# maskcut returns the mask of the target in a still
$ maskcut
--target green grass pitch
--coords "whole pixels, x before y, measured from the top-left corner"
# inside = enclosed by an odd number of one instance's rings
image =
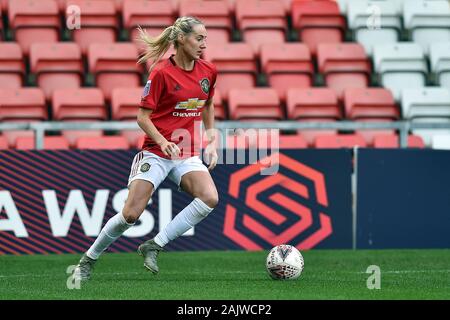
[[[0,299],[102,299],[201,300],[243,300],[358,299],[450,299],[450,250],[310,250],[303,252],[305,260],[305,268],[300,278],[293,281],[277,281],[269,278],[265,270],[265,259],[267,251],[252,252],[238,251],[166,252],[161,253],[159,259],[160,273],[156,276],[144,270],[142,258],[133,253],[105,253],[98,262],[91,281],[82,284],[80,289],[68,290],[66,269],[70,265],[75,265],[81,255],[0,256]],[[378,265],[381,271],[381,288],[369,290],[367,286],[367,280],[370,275],[366,271],[369,265]]]

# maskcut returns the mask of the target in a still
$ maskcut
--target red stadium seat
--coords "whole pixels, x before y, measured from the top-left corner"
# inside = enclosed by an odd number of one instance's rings
[[[5,150],[9,149],[8,142],[6,137],[0,135],[0,150]]]
[[[317,1],[311,0],[309,1],[293,1],[291,14],[293,27],[299,31],[301,41],[307,45],[310,49],[312,54],[315,55],[319,43],[339,43],[343,41],[346,24],[345,18],[341,15],[338,5],[335,1]]]
[[[357,134],[350,134],[346,135],[342,134],[338,134],[336,135],[323,135],[317,137],[314,143],[314,148],[352,148],[357,146],[360,147],[368,147],[363,137]]]
[[[275,90],[268,88],[256,88],[252,89],[234,89],[230,90],[229,101],[229,105],[230,119],[268,119],[279,120],[284,119],[284,114],[280,105],[280,101]]]
[[[337,134],[337,130],[335,129],[301,129],[296,132],[306,141],[309,146],[312,146],[316,138],[323,135],[333,135]],[[301,118],[297,120],[304,123],[307,122],[315,122],[319,123],[330,122],[335,122],[336,120],[329,118]]]
[[[34,131],[30,130],[4,130],[3,133],[3,137],[5,138],[10,149],[14,149],[16,146],[16,142],[19,137],[29,137],[33,138],[34,136]],[[12,120],[7,122],[10,123],[19,123],[28,122],[26,123],[33,122],[39,122],[36,120],[24,120],[20,119],[22,120]]]
[[[282,149],[301,149],[309,147],[307,143],[301,135],[297,134],[298,135],[280,135],[279,144],[279,148]]]
[[[112,91],[116,88],[136,88],[141,87],[141,79],[142,65],[137,64],[138,52],[136,46],[131,43],[117,43],[113,44],[92,44],[89,48],[88,56],[89,72],[94,75],[97,87],[101,88],[106,100],[110,100]]]
[[[116,10],[115,3],[107,0],[67,0],[67,6],[71,5],[78,6],[81,13],[80,28],[72,30],[72,39],[79,44],[83,55],[87,54],[90,45],[94,43],[100,43],[104,44],[113,43],[116,41],[117,37],[119,22]],[[70,19],[70,13],[66,13],[66,19]]]
[[[227,118],[227,114],[225,105],[223,104],[223,100],[221,94],[219,90],[215,90],[214,96],[213,99],[214,110],[215,118],[221,120],[226,120]]]
[[[147,0],[124,0],[123,7],[122,16],[124,27],[129,32],[130,40],[133,41],[137,38],[138,34],[137,27],[140,26],[146,30],[151,35],[157,35],[165,28],[173,24],[175,17],[174,7],[170,1],[160,0],[151,1]]]
[[[342,118],[342,113],[338,103],[337,96],[333,90],[326,88],[311,88],[307,89],[289,89],[287,96],[287,110],[289,119],[319,118],[325,118],[338,120]]]
[[[399,109],[396,104],[392,93],[388,89],[380,88],[349,88],[344,91],[344,101],[346,117],[350,119],[373,118],[383,118],[395,120],[399,120],[400,114]]]
[[[122,130],[121,132],[121,136],[125,138],[128,142],[130,148],[141,148],[143,140],[145,137],[145,133],[141,130]]]
[[[59,39],[59,34],[61,26],[58,4],[52,0],[15,0],[9,2],[9,18],[10,28],[13,30],[15,39],[21,47],[25,55],[28,55],[30,46],[33,43],[42,42],[57,42]]]
[[[250,44],[256,54],[259,54],[261,44],[268,44],[277,45],[285,42],[285,35],[287,28],[287,20],[285,17],[285,10],[283,4],[278,1],[270,0],[263,1],[257,0],[236,0],[236,20],[237,26],[242,32],[244,41]]]
[[[128,149],[129,147],[128,141],[124,137],[120,136],[103,136],[101,137],[80,137],[77,141],[75,147],[78,149],[94,149],[98,150],[103,149]]]
[[[112,109],[112,120],[134,120],[135,122],[138,113],[140,100],[142,95],[142,88],[117,88],[112,91],[111,103]]]
[[[369,146],[373,146],[375,136],[380,135],[394,135],[396,131],[395,129],[365,129],[361,129],[359,130],[355,130],[355,132],[363,137]],[[385,118],[361,118],[356,120],[359,122],[371,122],[380,123],[384,122],[385,123],[389,123],[393,121],[393,119]]]
[[[261,64],[263,72],[267,75],[269,86],[277,90],[279,96],[282,101],[286,101],[286,93],[288,89],[295,88],[307,88],[311,86],[313,81],[312,79],[314,71],[314,67],[309,50],[304,44],[294,43],[288,43],[274,46],[273,45],[267,44],[261,46]]]
[[[399,148],[400,144],[399,143],[399,136],[395,134],[391,134],[387,135],[383,134],[382,135],[378,135],[374,137],[374,141],[373,146],[376,148]],[[420,136],[414,135],[409,135],[408,138],[408,147],[411,148],[425,148],[425,144],[423,140]]]
[[[61,43],[47,44],[37,43],[30,46],[30,71],[36,75],[36,81],[38,85],[44,92],[47,100],[50,100],[55,89],[61,89],[78,88],[82,85],[83,65],[80,48],[74,43]]]
[[[364,88],[368,86],[371,72],[371,62],[367,57],[364,49],[362,45],[354,43],[344,43],[342,44],[322,44],[318,45],[317,55],[318,61],[319,72],[323,74],[325,78],[325,82],[327,86],[335,90],[339,99],[342,99],[344,90],[348,88]]]
[[[50,150],[50,149],[54,150],[55,149],[69,149],[69,144],[67,140],[62,136],[47,136],[45,137],[44,138],[44,149]],[[35,141],[34,137],[18,137],[16,141],[16,149],[21,150],[28,150],[35,149]]]
[[[220,74],[217,80],[217,87],[220,91],[224,100],[227,101],[229,92],[232,89],[247,89],[255,87],[256,83],[256,79],[257,67],[253,52],[250,46],[244,43],[230,43],[228,44],[211,44],[205,52],[205,59],[212,62],[217,68],[219,74]]]
[[[80,88],[78,89],[58,89],[54,91],[52,99],[53,113],[53,118],[56,120],[107,120],[107,112],[102,92],[97,88]]]
[[[23,56],[22,51],[20,47],[17,43],[0,43],[0,83],[2,89],[17,89],[23,87],[23,81],[25,72],[25,68],[23,60]]]
[[[68,141],[71,148],[75,148],[75,145],[78,139],[82,137],[98,138],[103,136],[103,130],[62,130],[61,133],[64,138]],[[89,122],[93,120],[72,120],[68,119],[70,120],[66,120],[66,122],[74,122],[78,123],[83,122]]]
[[[22,88],[18,89],[0,89],[0,120],[2,121],[9,120],[7,121],[16,120],[24,121],[35,120],[48,120],[48,114],[45,102],[45,98],[42,90],[35,88]]]
[[[213,1],[201,0],[181,0],[179,6],[179,16],[194,16],[200,19],[206,26],[208,33],[208,37],[207,39],[208,43],[225,43],[230,41],[230,36],[232,28],[232,20],[228,4],[226,0],[217,0]]]

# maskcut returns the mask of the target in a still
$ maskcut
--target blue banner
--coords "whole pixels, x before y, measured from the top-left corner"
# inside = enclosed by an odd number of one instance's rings
[[[404,150],[385,150],[359,149],[358,153],[357,196],[357,248],[450,248],[450,151],[408,149]]]
[[[219,204],[206,219],[182,236],[166,246],[167,250],[219,250],[228,249],[251,250],[267,249],[277,244],[288,243],[296,246],[300,249],[321,248],[351,248],[352,243],[351,184],[352,155],[350,150],[282,150],[267,156],[261,156],[250,164],[247,156],[245,163],[239,164],[237,154],[233,164],[219,164],[212,173],[220,198]],[[26,151],[9,150],[0,152],[0,254],[69,253],[79,253],[88,249],[108,219],[122,209],[128,193],[126,186],[131,164],[136,151]],[[181,191],[170,181],[166,180],[153,195],[152,200],[135,226],[130,229],[109,248],[113,252],[135,251],[141,242],[152,237],[192,200],[190,196]],[[222,154],[222,160],[231,154]]]

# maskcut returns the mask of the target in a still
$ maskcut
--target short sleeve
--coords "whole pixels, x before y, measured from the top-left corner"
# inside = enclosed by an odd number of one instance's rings
[[[213,67],[212,74],[212,79],[209,94],[208,99],[212,99],[214,95],[215,91],[217,75],[217,69],[214,65]]]
[[[157,107],[164,88],[164,78],[159,70],[153,70],[150,75],[142,93],[140,107],[147,109],[156,110]]]

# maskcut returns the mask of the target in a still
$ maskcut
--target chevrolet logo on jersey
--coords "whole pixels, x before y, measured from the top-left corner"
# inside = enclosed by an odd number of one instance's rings
[[[199,108],[203,107],[205,104],[206,100],[200,100],[197,98],[190,98],[192,99],[188,99],[188,101],[179,102],[176,106],[175,109],[182,109],[190,111],[195,111]]]

